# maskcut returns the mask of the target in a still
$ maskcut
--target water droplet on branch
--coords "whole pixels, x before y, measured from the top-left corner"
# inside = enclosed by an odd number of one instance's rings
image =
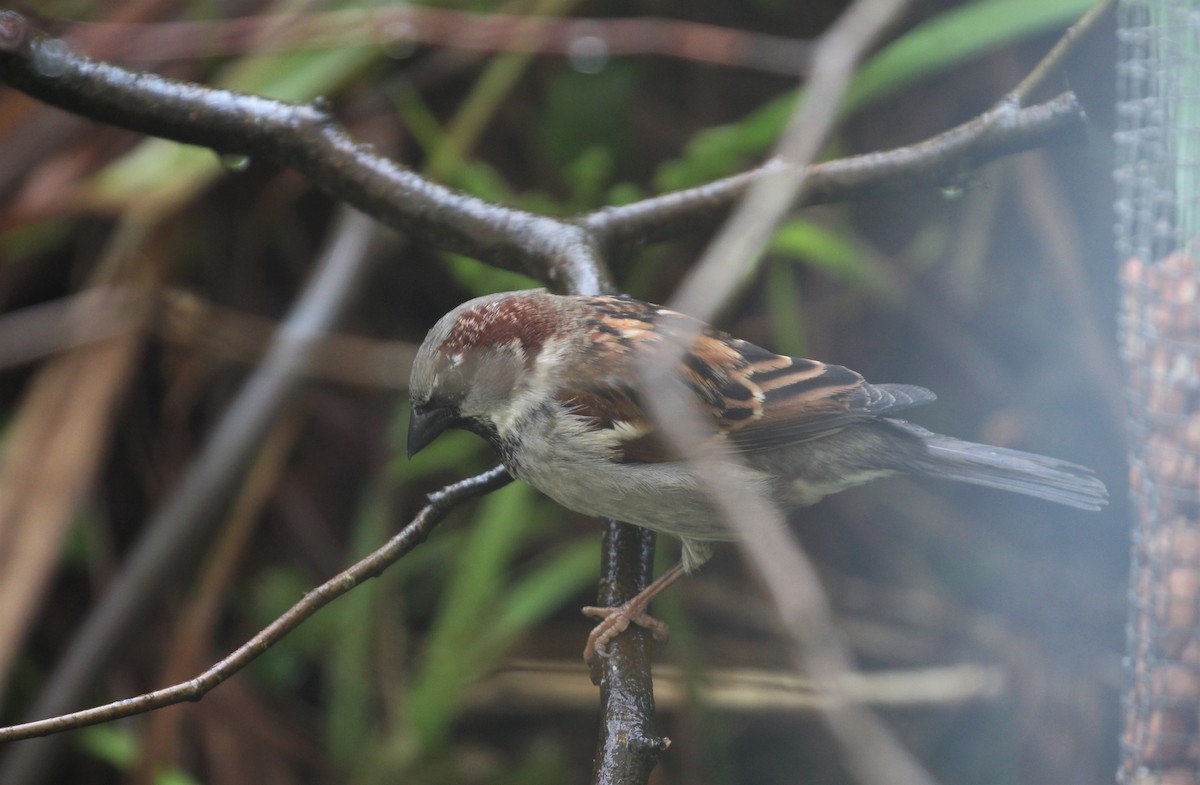
[[[70,59],[74,56],[69,44],[60,39],[45,39],[40,46],[33,47],[32,56],[32,63],[35,70],[43,76],[52,77],[58,77],[66,73],[70,66]]]
[[[569,44],[567,50],[567,57],[572,67],[583,74],[595,74],[604,70],[609,60],[609,46],[602,38],[592,35],[584,35],[573,39]]]

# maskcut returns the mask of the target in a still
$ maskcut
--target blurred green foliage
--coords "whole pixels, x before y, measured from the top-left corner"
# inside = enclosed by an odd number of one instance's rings
[[[1027,36],[1059,29],[1072,23],[1093,4],[1092,0],[976,0],[935,16],[896,39],[866,61],[856,75],[841,108],[844,114],[853,113],[920,80],[949,70],[996,47]],[[655,181],[665,191],[686,188],[740,171],[771,148],[792,112],[797,96],[791,93],[774,100],[739,121],[701,132],[688,142],[681,157],[661,164]]]
[[[131,771],[140,759],[140,737],[131,730],[112,724],[88,727],[79,733],[79,745],[94,757],[121,771]],[[168,767],[153,775],[153,785],[199,785],[199,781],[184,772],[172,767]]]
[[[598,525],[563,539],[560,509],[517,482],[478,503],[461,508],[426,542],[378,580],[362,586],[307,622],[254,664],[249,673],[259,691],[290,696],[306,692],[318,671],[324,753],[356,782],[457,781],[455,737],[472,684],[502,663],[526,635],[594,585],[598,561]],[[483,199],[563,216],[642,198],[650,189],[675,190],[733,173],[759,160],[769,150],[797,100],[794,92],[771,98],[737,120],[697,131],[652,176],[634,177],[641,144],[634,115],[651,64],[616,61],[598,73],[584,74],[525,55],[504,54],[485,60],[454,86],[463,101],[451,108],[407,81],[402,67],[386,95],[432,177]],[[977,0],[932,16],[880,50],[861,69],[842,110],[848,115],[1013,40],[1062,28],[1090,5],[1082,0]],[[880,300],[897,296],[882,280],[851,223],[795,218],[780,227],[752,296],[762,300],[773,350],[807,355],[803,287],[811,275],[844,291],[861,292]],[[238,177],[213,151],[147,139],[94,175],[86,196],[90,206],[112,211],[163,210],[188,204],[223,175]],[[395,498],[482,470],[494,459],[476,436],[457,432],[444,435],[411,461],[399,457],[359,487],[353,510],[344,517],[348,558],[358,558],[384,542],[399,524]],[[378,47],[366,47],[240,58],[219,67],[212,84],[291,101],[352,93],[361,77],[386,61]],[[300,598],[314,580],[310,569],[267,561],[246,582],[234,608],[246,627],[265,624]],[[563,747],[536,741],[477,778],[494,784],[560,782],[567,763]],[[486,262],[437,252],[455,298],[540,285],[528,277],[490,267]],[[7,229],[0,239],[7,260],[36,256],[64,242],[66,218]],[[672,656],[684,665],[689,698],[698,705],[704,655],[686,616],[668,601],[665,615],[673,624]],[[87,753],[124,771],[137,762],[139,742],[128,731],[103,725],[80,734]],[[696,718],[712,783],[737,781],[731,740],[702,706]],[[653,292],[673,261],[663,248],[649,248],[622,263],[622,285],[635,296]],[[522,108],[524,144],[509,158],[489,145],[488,135],[509,102]],[[901,258],[937,259],[948,245],[944,228],[932,223],[915,231]],[[82,534],[72,538],[65,561],[78,566],[103,547]],[[394,454],[399,455],[407,408],[403,402],[389,429]],[[953,568],[968,578],[988,559],[963,558]],[[155,785],[187,785],[184,774],[160,774]],[[755,6],[786,14],[788,4],[761,0]],[[1003,572],[1008,560],[989,563],[988,572]],[[214,9],[196,2],[193,13],[203,16]],[[495,11],[495,3],[477,2],[469,7]]]

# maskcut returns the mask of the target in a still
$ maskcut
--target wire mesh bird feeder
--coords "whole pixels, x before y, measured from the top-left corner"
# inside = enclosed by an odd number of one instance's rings
[[[1200,7],[1190,0],[1118,0],[1117,250],[1122,264],[1122,349],[1127,372],[1130,413],[1130,483],[1134,516],[1126,688],[1120,781],[1136,785],[1200,783]]]

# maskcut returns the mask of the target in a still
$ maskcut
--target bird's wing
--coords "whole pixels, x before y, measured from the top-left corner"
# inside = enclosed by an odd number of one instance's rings
[[[645,393],[639,386],[642,359],[652,352],[663,352],[664,361],[674,362],[688,392],[712,426],[710,438],[721,439],[737,452],[753,452],[820,438],[859,418],[886,415],[935,400],[934,394],[923,388],[899,384],[873,385],[846,367],[776,354],[712,328],[686,316],[636,300],[619,297],[590,297],[585,318],[590,339],[585,348],[591,368],[581,370],[580,382],[563,391],[558,397],[594,429],[610,429],[622,460],[633,462],[657,462],[679,459],[657,433],[642,403]],[[677,355],[674,347],[690,338],[688,350]],[[595,368],[611,369],[605,376],[590,371]]]

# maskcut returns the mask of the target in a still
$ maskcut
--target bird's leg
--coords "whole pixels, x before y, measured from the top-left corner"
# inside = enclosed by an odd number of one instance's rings
[[[581,611],[587,616],[601,620],[590,633],[584,651],[584,661],[591,667],[597,656],[608,657],[607,644],[628,627],[630,623],[635,623],[650,631],[656,639],[665,639],[668,629],[665,623],[649,615],[646,610],[651,600],[684,574],[683,563],[674,566],[628,601],[616,607],[585,606]]]

